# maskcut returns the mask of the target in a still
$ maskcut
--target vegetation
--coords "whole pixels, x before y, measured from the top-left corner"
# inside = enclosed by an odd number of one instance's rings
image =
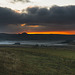
[[[74,47],[70,48],[72,47],[31,47],[33,46],[28,47],[24,47],[18,46],[20,47],[16,46],[16,47],[11,46],[7,47],[9,46],[5,47],[0,47],[0,75],[75,75],[75,49]]]

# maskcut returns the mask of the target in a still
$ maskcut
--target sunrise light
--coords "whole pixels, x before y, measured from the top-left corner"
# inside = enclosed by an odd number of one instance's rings
[[[31,25],[27,27],[35,27],[36,28],[41,26],[38,25]]]
[[[26,25],[27,24],[21,24],[22,27]]]
[[[17,13],[22,13],[22,11],[17,10],[13,10]]]
[[[71,35],[71,33],[70,32],[60,31],[50,31],[46,32],[27,32],[27,34],[60,34]]]

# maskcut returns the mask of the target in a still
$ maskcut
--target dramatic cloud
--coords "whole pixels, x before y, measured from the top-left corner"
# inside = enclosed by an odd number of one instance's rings
[[[68,6],[64,7],[54,6],[53,7],[49,9],[45,8],[41,8],[33,7],[35,8],[30,8],[26,9],[28,10],[28,15],[32,16],[33,20],[34,18],[34,22],[37,21],[35,22],[44,23],[57,24],[67,24],[72,23],[70,24],[75,23],[74,19],[75,21],[75,6]]]
[[[26,13],[19,13],[15,11],[8,8],[4,8],[0,7],[0,27],[4,27],[6,26],[8,30],[8,27],[10,27],[10,31],[13,27],[13,29],[16,33],[16,29],[19,31],[25,31],[23,30],[27,31],[31,31],[29,30],[34,31],[68,31],[75,30],[75,6],[67,6],[61,7],[57,6],[53,6],[53,7],[49,9],[45,8],[41,8],[37,7],[28,8],[26,9]],[[22,27],[19,25],[24,24],[26,25]],[[37,25],[38,25],[38,27],[34,26]],[[32,25],[35,27],[30,26]],[[28,28],[30,27],[31,29]]]
[[[17,12],[7,8],[4,8],[0,7],[0,24],[14,24],[19,23],[20,17],[21,15],[19,13],[15,13]]]
[[[39,30],[37,31],[62,31],[75,30],[75,6],[64,6],[66,7],[53,6],[53,7],[49,9],[45,8],[34,7],[32,8],[27,8],[27,13],[28,11],[27,17],[24,19],[26,19],[25,22],[27,23],[31,23],[28,25],[33,24],[33,25],[37,24],[42,26],[41,30],[40,28],[38,28]]]

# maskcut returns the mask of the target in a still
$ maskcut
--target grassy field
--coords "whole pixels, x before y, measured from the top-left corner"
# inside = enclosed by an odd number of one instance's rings
[[[1,46],[0,49],[0,75],[75,75],[75,47],[37,47],[33,46],[27,47],[21,47],[15,46],[17,47],[11,46]]]

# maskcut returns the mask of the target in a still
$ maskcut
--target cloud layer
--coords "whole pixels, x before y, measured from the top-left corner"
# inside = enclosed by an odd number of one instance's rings
[[[27,3],[31,1],[29,0],[11,0],[12,3],[21,2]]]
[[[6,8],[0,7],[0,29],[3,28],[5,29],[3,29],[1,30],[6,31],[9,29],[7,28],[11,28],[8,30],[14,32],[18,31],[16,32],[25,31],[70,31],[75,30],[75,6],[66,6],[62,7],[56,6],[51,7],[50,9],[37,7],[27,8],[26,11],[28,13],[18,13],[13,10],[12,10],[8,8]],[[39,27],[33,27],[29,28],[30,25],[39,25]],[[23,27],[21,27],[20,24],[25,24],[23,23],[27,24]],[[4,28],[6,27],[6,29]]]

